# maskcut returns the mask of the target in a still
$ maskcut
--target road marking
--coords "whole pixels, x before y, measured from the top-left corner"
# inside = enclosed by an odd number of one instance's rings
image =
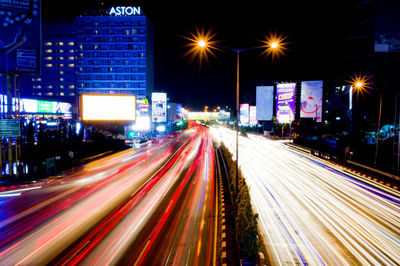
[[[140,253],[134,265],[135,265],[135,266],[139,264],[140,261],[142,256],[143,256],[143,254],[146,250],[150,242],[150,240],[148,240],[145,245],[144,247]]]

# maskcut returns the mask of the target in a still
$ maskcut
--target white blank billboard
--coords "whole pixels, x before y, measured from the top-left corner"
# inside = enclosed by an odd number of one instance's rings
[[[114,96],[106,95],[81,95],[81,101],[82,119],[87,121],[88,120],[95,120],[99,121],[104,120],[131,121],[135,120],[136,116],[136,96],[132,95],[112,95]]]
[[[257,86],[256,89],[256,119],[259,121],[267,121],[272,120],[273,112],[273,103],[274,97],[273,93],[274,91],[274,87],[272,86]]]

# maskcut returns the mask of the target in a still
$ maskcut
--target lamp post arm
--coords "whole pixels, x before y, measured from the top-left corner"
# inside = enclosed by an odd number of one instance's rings
[[[266,46],[264,45],[251,47],[239,49],[235,48],[228,47],[226,46],[215,45],[211,45],[209,46],[217,48],[219,49],[231,51],[235,53],[239,53],[249,50],[264,48],[265,50]]]

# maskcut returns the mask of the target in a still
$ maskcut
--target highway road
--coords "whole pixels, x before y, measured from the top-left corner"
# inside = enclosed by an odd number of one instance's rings
[[[272,265],[400,265],[400,193],[395,190],[363,177],[346,172],[338,165],[289,149],[280,141],[271,141],[262,136],[251,135],[247,138],[241,136],[239,140],[239,162],[248,183],[254,208],[259,215],[259,223]],[[218,139],[222,139],[231,152],[235,155],[235,132],[225,128],[213,129],[213,135]]]
[[[81,170],[71,175],[17,187],[3,188],[0,192],[0,264],[11,265],[54,264],[58,265],[85,264],[103,265],[110,264],[132,264],[136,265],[179,264],[201,265],[214,264],[217,258],[216,247],[217,204],[214,177],[214,153],[211,136],[205,128],[196,125],[173,138],[166,138],[161,142],[142,149],[130,149],[88,164]]]

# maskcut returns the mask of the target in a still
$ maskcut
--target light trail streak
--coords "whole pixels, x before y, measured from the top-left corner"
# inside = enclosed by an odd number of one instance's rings
[[[279,141],[272,141],[262,137],[249,134],[249,138],[239,137],[239,162],[248,183],[253,204],[259,216],[259,223],[273,264],[280,265],[294,264],[327,265],[400,265],[400,192],[358,175],[346,173],[340,166],[302,153],[292,151]],[[225,144],[234,155],[235,149],[235,132],[221,127],[215,134],[222,137]]]

